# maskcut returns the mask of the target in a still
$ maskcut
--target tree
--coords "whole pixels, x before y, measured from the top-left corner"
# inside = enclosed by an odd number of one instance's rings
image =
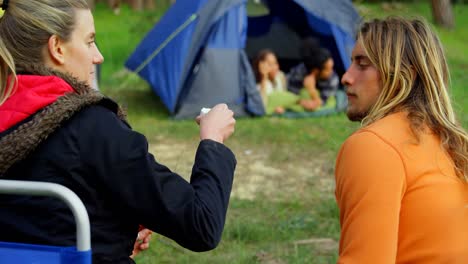
[[[155,4],[154,0],[128,0],[129,3],[131,7],[135,10],[142,11],[140,10],[147,9],[153,9],[155,8]]]
[[[451,1],[449,0],[431,0],[432,4],[432,9],[433,17],[434,19],[436,24],[446,28],[451,29],[454,27],[454,19],[452,10]]]

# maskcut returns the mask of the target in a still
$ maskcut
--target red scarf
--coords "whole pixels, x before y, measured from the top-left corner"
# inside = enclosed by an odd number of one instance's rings
[[[17,89],[0,107],[0,133],[8,129],[34,114],[41,109],[54,102],[60,97],[70,92],[74,91],[70,85],[61,78],[54,76],[24,75],[17,75]]]

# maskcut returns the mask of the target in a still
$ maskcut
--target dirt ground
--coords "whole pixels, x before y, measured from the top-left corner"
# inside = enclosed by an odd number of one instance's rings
[[[236,155],[237,163],[233,188],[231,196],[240,199],[253,199],[259,195],[273,199],[283,197],[291,194],[300,195],[304,192],[310,191],[310,187],[314,186],[316,190],[325,192],[329,194],[333,193],[334,187],[333,169],[334,165],[333,160],[330,160],[330,155],[314,155],[314,159],[297,157],[292,157],[283,162],[272,161],[272,152],[277,150],[266,147],[261,149],[252,148],[246,145],[237,145],[233,146],[228,144]],[[158,139],[150,144],[150,152],[154,154],[157,161],[167,166],[172,170],[188,180],[189,179],[198,142],[169,142],[165,140]]]
[[[279,149],[265,147],[260,149],[245,145],[231,145],[227,144],[236,155],[237,163],[231,198],[254,200],[257,196],[266,197],[270,200],[286,200],[292,196],[304,198],[316,195],[332,196],[334,191],[334,179],[333,175],[334,161],[330,159],[334,155],[314,155],[313,159],[308,158],[310,154],[288,158],[286,163],[272,160],[273,152]],[[160,138],[150,144],[150,151],[155,157],[157,161],[167,166],[189,181],[189,179],[198,142],[167,141]],[[294,248],[305,247],[310,248],[320,255],[330,255],[338,250],[338,243],[330,238],[313,238],[294,242]],[[258,263],[267,264],[283,264],[284,262],[267,252],[258,252],[256,259]]]

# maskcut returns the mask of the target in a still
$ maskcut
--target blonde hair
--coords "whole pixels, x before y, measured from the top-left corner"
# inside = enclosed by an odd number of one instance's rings
[[[408,112],[412,131],[417,136],[427,127],[440,137],[442,145],[454,162],[457,176],[468,183],[468,137],[466,132],[457,121],[451,103],[448,91],[449,83],[449,70],[441,43],[436,34],[432,31],[427,22],[421,19],[408,19],[396,17],[391,17],[383,20],[376,19],[366,22],[362,25],[357,37],[372,63],[378,69],[382,84],[382,91],[377,101],[372,107],[367,115],[362,121],[363,125],[369,124],[393,112],[404,110]]]
[[[14,91],[14,81],[8,81],[9,76],[14,80],[16,79],[16,71],[22,71],[22,66],[30,64],[39,65],[44,63],[43,54],[46,45],[50,36],[55,35],[65,41],[69,40],[75,25],[75,13],[76,9],[89,9],[86,0],[9,0],[8,6],[0,20],[0,106]]]

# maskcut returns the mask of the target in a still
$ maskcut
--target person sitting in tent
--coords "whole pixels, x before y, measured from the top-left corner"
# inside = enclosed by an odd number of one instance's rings
[[[287,90],[285,74],[280,70],[278,61],[273,51],[268,49],[264,49],[259,52],[254,62],[253,67],[257,84],[257,87],[260,92],[265,109],[267,114],[282,114],[287,110],[298,112],[305,111],[313,111],[319,108],[322,103],[317,91],[314,91],[314,86],[309,85],[310,89],[309,90],[305,90],[299,95],[292,93]]]
[[[304,87],[311,93],[318,90],[319,94],[324,106],[330,106],[334,107],[335,103],[334,98],[339,87],[339,76],[333,71],[334,62],[330,51],[318,45],[318,41],[312,38],[309,38],[304,40],[301,50],[301,54],[303,58],[303,62],[290,70],[288,77],[288,89],[294,93],[299,93]]]
[[[257,84],[257,88],[260,92],[264,106],[266,107],[268,104],[268,96],[274,92],[272,91],[285,91],[286,81],[284,73],[279,69],[279,65],[277,59],[275,55],[272,51],[268,49],[264,49],[259,52],[254,62],[254,72]],[[284,108],[280,106],[274,108],[274,113],[280,113],[284,112]]]

